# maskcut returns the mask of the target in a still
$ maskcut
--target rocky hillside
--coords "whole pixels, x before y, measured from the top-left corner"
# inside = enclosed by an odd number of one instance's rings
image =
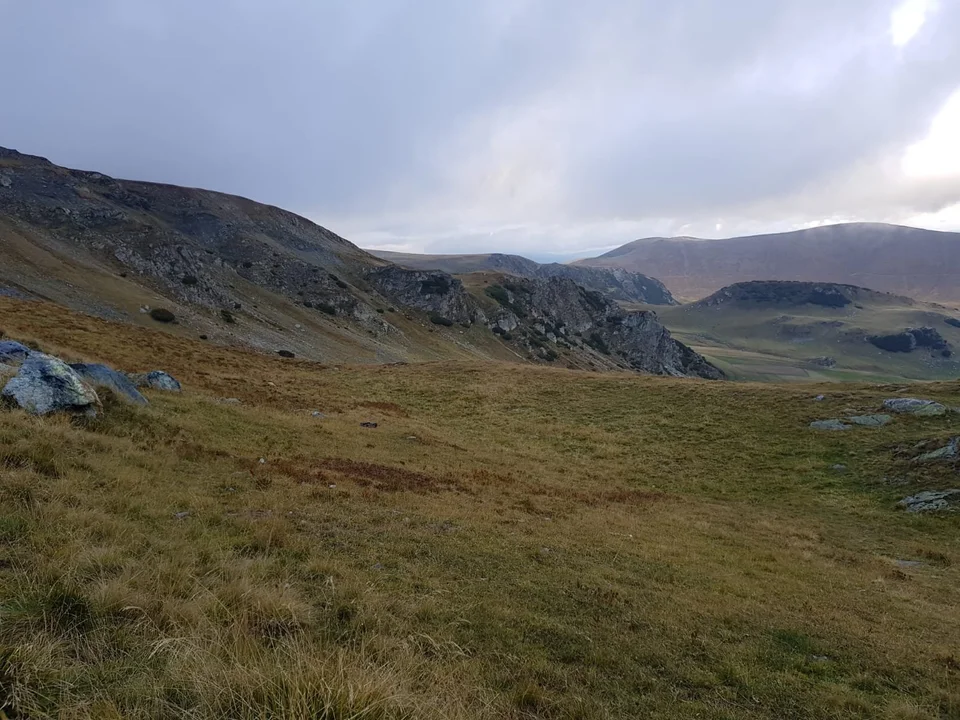
[[[522,256],[496,253],[453,255],[424,255],[371,250],[371,254],[405,267],[426,270],[432,269],[457,274],[485,271],[500,272],[531,279],[545,279],[555,277],[567,278],[588,289],[601,292],[615,300],[656,305],[675,305],[676,301],[665,286],[658,279],[620,268],[599,268],[555,263],[541,264]]]
[[[913,299],[850,285],[793,281],[755,281],[734,284],[724,288],[695,304],[706,307],[734,304],[748,307],[753,305],[800,306],[809,304],[829,308],[841,308],[861,302],[883,302],[906,306],[917,304]]]
[[[156,326],[201,339],[332,362],[389,362],[473,357],[516,361],[517,349],[493,332],[501,316],[492,321],[461,281],[441,271],[404,268],[372,256],[336,234],[290,212],[237,197],[204,190],[114,179],[98,173],[65,169],[40,158],[0,149],[0,287],[5,295],[51,300],[102,317]],[[615,361],[593,361],[597,352],[573,342],[568,363],[574,366],[627,367],[667,374],[713,375],[709,368],[702,371],[695,358],[678,364],[677,352],[653,316],[643,323],[626,322],[612,348],[624,355]],[[552,321],[586,329],[618,309],[605,299],[594,320],[564,316],[576,304],[564,303],[551,313]],[[541,352],[522,356],[536,362],[552,362],[558,359]],[[580,289],[568,280],[564,292],[579,297]]]
[[[652,274],[663,281],[673,294],[684,299],[702,298],[727,285],[749,280],[792,280],[848,284],[873,288],[923,300],[946,302],[960,301],[960,234],[881,224],[852,223],[821,227],[786,233],[713,240],[690,238],[650,238],[634,241],[598,257],[577,261],[576,266],[618,268]]]
[[[673,338],[652,311],[627,312],[618,304],[597,291],[588,290],[566,278],[530,279],[501,275],[482,274],[467,279],[490,328],[504,340],[515,345],[528,357],[549,361],[564,359],[575,365],[586,356],[594,367],[631,369],[649,373],[678,376],[690,375],[719,380],[724,375],[697,353]]]

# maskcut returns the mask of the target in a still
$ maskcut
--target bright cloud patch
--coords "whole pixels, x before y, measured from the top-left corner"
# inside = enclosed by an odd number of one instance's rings
[[[960,89],[951,97],[933,121],[928,136],[924,139],[908,148],[903,159],[902,166],[905,176],[916,178],[960,177]]]
[[[923,27],[932,8],[932,0],[906,0],[892,13],[890,33],[893,44],[897,46],[903,46],[910,42],[919,32]]]

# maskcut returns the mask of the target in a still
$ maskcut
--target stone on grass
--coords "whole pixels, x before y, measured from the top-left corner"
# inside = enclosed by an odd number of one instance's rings
[[[18,342],[10,340],[0,340],[0,363],[9,364],[18,364],[22,362],[29,356],[32,351],[26,346]]]
[[[923,491],[900,501],[899,505],[911,513],[921,513],[941,511],[950,509],[960,501],[960,488],[938,491]]]
[[[848,430],[852,428],[852,426],[845,423],[839,419],[830,419],[811,422],[810,426],[812,429],[828,431],[837,431]]]
[[[892,422],[892,416],[884,414],[872,414],[870,415],[864,415],[848,417],[847,420],[856,425],[868,427],[880,427]]]
[[[884,408],[894,413],[909,414],[924,416],[935,416],[944,415],[947,410],[945,406],[939,403],[933,401],[914,398],[894,398],[885,400],[883,404]]]
[[[148,404],[148,400],[138,391],[136,386],[126,375],[103,364],[89,363],[79,363],[69,365],[81,378],[95,387],[104,387],[109,389],[119,396],[138,404]]]
[[[178,381],[164,371],[155,370],[147,373],[130,374],[130,378],[138,388],[148,387],[153,389],[174,392],[180,392],[182,388]]]
[[[960,457],[960,437],[954,437],[943,447],[926,453],[918,457],[916,461],[923,462],[929,462],[943,460],[954,460]]]
[[[92,416],[96,416],[101,407],[100,401],[94,389],[83,381],[79,375],[65,363],[57,358],[33,351],[22,364],[17,375],[8,381],[2,391],[2,395],[32,414],[43,415],[60,411],[77,412]]]

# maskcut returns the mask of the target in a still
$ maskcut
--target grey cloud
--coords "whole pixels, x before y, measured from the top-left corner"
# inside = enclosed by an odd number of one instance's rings
[[[123,176],[214,188],[301,211],[357,241],[451,251],[484,249],[570,252],[627,241],[640,234],[703,231],[777,228],[825,217],[843,204],[851,217],[895,207],[910,215],[949,204],[954,185],[904,184],[863,168],[876,168],[922,134],[948,95],[960,86],[960,6],[946,0],[911,45],[894,49],[887,36],[894,0],[732,0],[726,2],[627,0],[391,0],[204,0],[30,0],[0,0],[0,67],[4,68],[5,101],[0,107],[0,143],[69,164]]]

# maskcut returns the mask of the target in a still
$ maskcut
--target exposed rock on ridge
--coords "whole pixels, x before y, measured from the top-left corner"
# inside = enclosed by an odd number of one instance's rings
[[[600,293],[582,288],[571,280],[562,278],[535,280],[516,278],[488,287],[484,293],[499,306],[488,317],[489,326],[503,336],[509,334],[533,353],[549,358],[560,348],[589,352],[616,366],[649,373],[679,376],[693,376],[715,379],[722,378],[722,372],[693,350],[674,339],[652,311],[628,312]]]

